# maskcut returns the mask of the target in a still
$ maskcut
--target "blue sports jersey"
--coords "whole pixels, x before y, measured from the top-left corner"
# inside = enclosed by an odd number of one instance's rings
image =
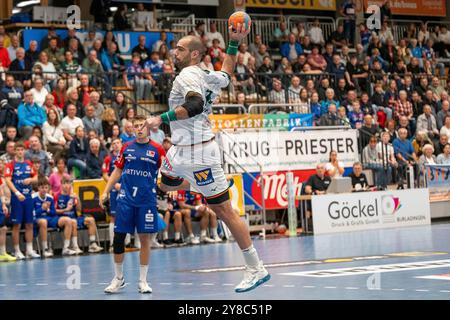
[[[122,169],[121,182],[121,188],[117,200],[120,202],[125,202],[130,206],[140,207],[145,206],[156,206],[156,192],[158,171],[161,165],[162,159],[165,155],[164,149],[158,144],[150,140],[149,143],[141,144],[134,141],[128,143],[123,146],[119,156],[115,162],[117,168]]]
[[[59,209],[66,209],[68,206],[69,202],[72,202],[73,206],[73,208],[71,211],[65,212],[62,215],[67,216],[73,219],[78,217],[77,216],[76,211],[75,198],[70,195],[58,194],[56,200],[56,207]]]
[[[27,160],[23,162],[19,162],[13,161],[6,165],[5,173],[5,177],[11,177],[13,183],[17,190],[21,193],[27,198],[31,199],[32,193],[32,188],[31,184],[25,185],[23,182],[25,179],[35,177],[36,173],[32,166],[32,163]]]
[[[37,219],[45,217],[51,217],[56,216],[56,212],[55,205],[53,197],[49,194],[46,194],[44,198],[42,200],[37,192],[33,196],[33,213],[35,218]],[[48,211],[46,211],[42,209],[42,204],[45,202],[50,202],[50,206]]]

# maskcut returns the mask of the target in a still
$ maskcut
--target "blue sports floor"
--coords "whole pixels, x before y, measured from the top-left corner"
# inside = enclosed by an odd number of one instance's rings
[[[149,278],[153,291],[150,296],[137,293],[138,264],[138,252],[127,253],[124,266],[125,278],[128,284],[120,293],[113,295],[104,295],[103,290],[113,276],[112,254],[87,255],[75,257],[5,263],[0,263],[0,299],[84,299],[88,300],[103,299],[264,299],[444,299],[450,299],[450,224],[445,223],[424,227],[378,230],[343,234],[262,240],[256,240],[255,245],[273,277],[268,283],[248,293],[235,294],[233,288],[241,279],[242,271],[237,270],[242,263],[240,251],[235,243],[153,250]],[[73,270],[80,270],[80,282],[74,280]]]

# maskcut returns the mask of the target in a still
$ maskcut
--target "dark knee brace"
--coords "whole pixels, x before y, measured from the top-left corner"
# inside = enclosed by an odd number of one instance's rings
[[[125,251],[125,243],[126,233],[114,233],[113,248],[114,254],[123,254]]]

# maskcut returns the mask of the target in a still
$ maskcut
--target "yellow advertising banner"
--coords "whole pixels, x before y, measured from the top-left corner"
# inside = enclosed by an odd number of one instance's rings
[[[336,0],[245,0],[245,6],[248,7],[270,8],[291,9],[317,10],[336,10]]]
[[[106,186],[106,182],[102,179],[92,179],[88,180],[75,180],[73,183],[73,191],[79,198],[81,203],[82,209],[82,214],[88,214],[93,216],[97,219],[104,220],[104,210],[100,207],[99,202],[100,197],[104,190]]]
[[[232,205],[233,209],[238,210],[240,216],[245,216],[244,190],[243,179],[241,174],[233,174],[233,175],[228,176],[233,178],[234,182],[234,183],[230,188],[230,198]]]
[[[405,15],[428,16],[437,16],[446,17],[446,0],[390,0],[390,7],[393,15]],[[381,6],[384,2],[381,0],[365,0],[365,9],[370,5],[376,5]]]
[[[213,131],[216,131],[220,129],[250,128],[264,128],[264,114],[246,114],[248,115],[233,114],[223,115],[213,114],[209,116],[211,122]]]

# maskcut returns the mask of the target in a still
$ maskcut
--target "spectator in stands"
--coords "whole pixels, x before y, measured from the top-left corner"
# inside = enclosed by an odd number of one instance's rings
[[[335,98],[337,101],[344,102],[347,100],[348,96],[348,87],[345,78],[340,78],[337,82],[337,84],[335,88]]]
[[[77,167],[79,171],[81,180],[86,176],[86,163],[87,157],[89,150],[89,141],[85,136],[85,132],[83,126],[78,126],[75,131],[76,133],[74,137],[70,143],[68,164],[68,168],[69,172],[72,172],[73,167]]]
[[[102,178],[102,166],[106,155],[105,151],[100,148],[101,144],[99,139],[93,139],[89,141],[90,150],[86,159],[86,178],[91,179],[98,179]]]
[[[352,46],[355,42],[354,43],[356,25],[355,20],[356,22],[356,5],[354,0],[347,0],[342,3],[340,10],[340,14],[344,16],[344,30],[345,36],[349,41],[349,45]]]
[[[32,92],[34,101],[38,106],[43,107],[46,98],[49,93],[45,87],[42,78],[39,77],[34,80],[34,86],[29,90]]]
[[[248,51],[253,55],[255,55],[261,45],[263,44],[261,35],[260,34],[256,34],[254,37],[254,38],[253,42],[249,44]]]
[[[44,109],[35,103],[33,99],[33,93],[30,91],[26,91],[24,97],[24,102],[19,105],[18,110],[18,125],[19,131],[22,137],[28,139],[31,134],[32,128],[37,125],[41,127],[46,120],[46,115]]]
[[[0,66],[2,66],[7,69],[8,69],[11,62],[7,48],[4,47],[4,37],[2,36],[0,36]]]
[[[81,67],[77,60],[74,60],[74,57],[72,52],[70,51],[66,51],[64,55],[65,59],[64,60],[61,64],[60,66],[60,70],[63,75],[66,79],[69,87],[77,87],[78,85],[77,75],[81,72]]]
[[[346,66],[345,78],[348,84],[359,91],[363,90],[367,90],[368,84],[367,80],[368,74],[362,67],[358,62],[356,55],[352,55],[349,62]]]
[[[203,21],[199,21],[196,25],[194,31],[194,35],[201,38],[205,33],[205,23]]]
[[[5,137],[4,138],[0,143],[0,153],[2,153],[6,151],[6,146],[7,142],[11,141],[15,142],[20,140],[19,139],[17,136],[17,130],[15,126],[7,126],[5,131],[6,131]]]
[[[293,73],[298,73],[302,72],[304,65],[307,64],[307,60],[305,55],[304,54],[300,54],[302,55],[299,55],[297,61],[296,60],[293,64],[292,62],[292,69]]]
[[[38,61],[35,64],[35,66],[38,65],[42,67],[43,75],[45,82],[46,82],[50,83],[51,87],[54,87],[55,85],[54,81],[56,80],[58,76],[57,71],[53,63],[49,61],[47,53],[43,50],[39,55]]]
[[[423,131],[427,132],[428,136],[433,140],[438,138],[439,132],[437,128],[436,119],[434,115],[432,114],[432,110],[430,105],[426,104],[423,108],[424,113],[419,116],[417,120],[417,125],[416,132]]]
[[[12,61],[16,59],[16,52],[19,47],[19,39],[17,35],[15,34],[13,34],[10,39],[11,39],[10,47],[9,45],[7,48],[10,60]]]
[[[47,110],[47,120],[43,126],[44,144],[48,152],[53,153],[53,158],[57,159],[61,157],[63,153],[66,142],[63,132],[60,125],[60,119],[57,112],[53,109]]]
[[[216,39],[219,41],[219,46],[223,49],[225,49],[225,42],[221,33],[217,31],[217,27],[215,22],[211,22],[209,32],[206,32],[206,35],[208,39],[208,43],[207,46],[210,47],[212,46],[212,42],[215,38]]]
[[[414,115],[412,105],[410,101],[408,101],[408,99],[407,94],[405,90],[401,90],[399,93],[399,99],[394,105],[394,119],[398,119],[402,116],[408,117],[408,121],[412,121],[413,115]]]
[[[384,97],[386,95],[383,91],[382,84],[380,83],[376,83],[374,87],[375,92],[374,93],[371,98],[371,103],[375,113],[376,113],[378,118],[380,118],[380,113],[382,113],[387,119],[388,120],[392,119],[393,114],[393,110],[387,106],[387,104]],[[379,125],[384,125],[384,120],[383,122]]]
[[[341,100],[341,106],[344,106],[348,112],[352,111],[353,109],[353,104],[354,102],[358,102],[357,95],[355,90],[348,90],[346,99],[344,100],[339,99],[340,102]]]
[[[214,66],[212,62],[211,57],[210,55],[206,54],[203,58],[201,63],[200,64],[200,68],[204,70],[214,71]]]
[[[237,61],[232,79],[233,85],[237,90],[242,91],[247,95],[251,94],[255,91],[255,87],[254,82],[252,77],[250,77],[249,70],[244,63],[244,56],[240,54],[237,57]]]
[[[436,159],[436,162],[437,164],[450,165],[450,144],[448,143],[447,143],[444,148],[443,153],[439,154]]]
[[[383,167],[383,170],[380,176],[381,178],[378,184],[379,188],[383,190],[387,188],[387,184],[390,184],[391,179],[393,170],[396,170],[398,166],[395,156],[394,149],[390,141],[391,136],[389,132],[385,131],[381,133],[381,141],[377,145],[377,150],[379,159],[381,159],[381,163]]]
[[[128,121],[127,121],[124,126],[124,130],[120,136],[120,138],[123,144],[135,140],[134,128],[133,127],[132,122]]]
[[[440,130],[440,134],[446,134],[450,141],[450,116],[446,116],[444,120],[444,124],[441,128]]]
[[[397,159],[399,171],[399,188],[401,189],[403,188],[404,180],[406,173],[406,168],[412,165],[413,161],[417,162],[418,159],[415,152],[411,142],[407,138],[408,131],[404,128],[399,128],[398,133],[399,137],[393,141],[394,152]]]
[[[435,44],[435,49],[439,54],[439,56],[445,58],[449,58],[450,56],[450,33],[447,28],[448,27],[444,24],[443,23],[440,27],[439,34],[437,40],[438,40]]]
[[[56,171],[53,171],[49,178],[49,182],[51,187],[51,194],[54,196],[58,195],[61,191],[62,183],[62,179],[65,179],[70,180],[70,176],[67,172],[66,164],[64,158],[57,158],[56,165]]]
[[[282,43],[289,40],[288,39],[290,33],[287,27],[287,26],[286,22],[282,21],[281,20],[279,27],[276,28],[273,33],[273,40],[271,44],[269,45],[273,48],[279,48]]]
[[[82,67],[83,71],[87,73],[89,77],[90,83],[94,86],[98,85],[100,77],[101,78],[103,78],[102,75],[104,71],[103,67],[101,63],[98,58],[97,52],[94,50],[90,50],[88,55],[84,60],[82,63]]]
[[[126,123],[128,122],[132,122],[132,121],[135,116],[135,110],[133,108],[130,108],[126,109],[121,118],[122,118],[121,123],[121,127],[124,128]]]
[[[325,164],[319,163],[316,167],[316,174],[310,176],[305,184],[305,188],[304,190],[305,194],[310,195],[321,195],[325,194],[331,182],[331,178],[325,175]],[[309,219],[311,218],[311,204],[312,203],[308,202],[307,207],[306,218]],[[310,230],[312,228],[307,228]]]
[[[307,56],[307,61],[309,65],[310,65],[312,70],[316,70],[325,71],[327,68],[327,64],[326,60],[319,52],[319,48],[316,46],[314,46],[310,55]]]
[[[150,130],[150,139],[161,145],[162,145],[163,142],[165,138],[165,133],[160,129],[156,127],[155,127]]]
[[[141,28],[141,29],[145,28],[145,24],[140,24],[139,21],[139,13],[142,12],[148,12],[145,8],[143,3],[137,3],[136,8],[135,12],[134,10],[131,16],[131,26],[133,30],[137,28]]]
[[[220,45],[219,40],[215,39],[212,42],[212,46],[210,47],[209,48],[207,52],[211,59],[213,65],[215,63],[219,60],[220,55],[225,51],[220,47]]]
[[[398,131],[400,128],[404,128],[407,130],[408,134],[407,133],[407,138],[410,139],[412,138],[414,134],[410,127],[410,124],[408,118],[404,116],[401,116],[399,119],[397,129],[397,137],[398,135]]]
[[[142,67],[140,63],[140,57],[139,53],[135,52],[132,57],[132,62],[123,75],[123,79],[125,84],[128,89],[133,90],[135,100],[143,100],[143,99],[147,100],[149,99],[152,87],[152,83],[147,79],[145,78],[144,71],[145,71]]]
[[[297,103],[299,100],[300,102],[300,92],[303,88],[300,83],[300,78],[297,76],[293,76],[291,80],[291,83],[288,89],[288,91],[289,101],[292,103]],[[306,97],[307,99],[307,93],[305,89]]]
[[[342,46],[347,45],[347,39],[344,32],[344,28],[343,24],[339,24],[337,28],[337,30],[333,31],[333,32],[330,36],[330,37],[328,41],[332,43],[337,49],[340,49]]]
[[[69,40],[69,42],[68,46],[65,51],[69,51],[72,53],[73,57],[74,60],[80,65],[81,65],[86,57],[86,55],[84,51],[83,46],[81,46],[78,39],[74,38],[73,38]]]
[[[344,166],[343,162],[339,161],[337,151],[333,150],[332,150],[329,155],[329,162],[325,165],[325,169],[326,175],[330,177],[331,178],[342,177],[343,174],[345,169]]]
[[[362,171],[362,164],[359,162],[355,162],[353,165],[353,170],[351,174],[348,176],[351,178],[352,186],[352,191],[354,192],[367,191],[369,188],[369,184],[366,175]]]
[[[150,58],[144,65],[144,69],[146,73],[148,73],[147,77],[149,80],[152,79],[157,79],[159,76],[163,71],[163,69],[164,61],[160,59],[159,54],[158,52],[154,51],[153,53],[152,51]]]
[[[352,128],[356,129],[360,129],[362,125],[363,121],[365,115],[362,110],[361,110],[359,101],[355,100],[357,101],[352,102],[352,111],[349,112],[349,118]]]
[[[119,126],[115,111],[111,108],[107,108],[104,112],[102,116],[102,120],[101,123],[103,131],[104,139],[105,141],[110,143],[113,136],[113,132],[114,126]]]
[[[85,110],[86,111],[85,116],[82,120],[83,121],[83,125],[86,132],[87,133],[92,130],[94,130],[101,140],[103,140],[103,128],[101,118],[98,118],[95,112],[95,108],[91,105],[88,105]]]
[[[22,48],[18,48],[15,57],[11,63],[9,67],[9,71],[15,76],[17,83],[24,87],[29,88],[31,85],[31,70],[32,68],[31,61],[25,58],[25,50]]]
[[[321,117],[319,122],[321,127],[322,126],[340,126],[342,123],[341,118],[338,116],[336,107],[337,108],[336,104],[332,103],[331,102],[328,106],[327,111],[324,112]]]
[[[92,29],[88,31],[88,34],[83,43],[82,46],[85,53],[89,53],[94,44],[95,40],[97,40],[96,33],[96,31]]]
[[[391,28],[390,29],[388,21],[384,21],[383,23],[382,21],[381,29],[378,33],[379,40],[380,40],[382,44],[386,44],[388,40],[394,40],[394,36],[393,36]]]
[[[312,24],[308,31],[308,35],[311,41],[312,45],[316,45],[320,47],[321,47],[325,44],[325,40],[323,35],[323,31],[320,25],[319,19],[315,19]]]
[[[437,125],[438,130],[440,130],[443,126],[445,121],[445,117],[450,116],[450,101],[448,100],[443,100],[441,104],[441,110],[438,112],[436,117]]]
[[[117,73],[125,71],[124,63],[123,59],[119,55],[117,51],[117,45],[111,42],[107,49],[103,50],[101,54],[101,59],[102,65],[104,70],[109,73],[112,77],[110,81],[111,85],[115,86],[118,75]]]
[[[434,149],[433,145],[429,144],[425,144],[422,149],[423,153],[419,158],[419,164],[418,162],[419,168],[419,174],[420,174],[419,178],[419,182],[421,182],[422,187],[423,185],[423,178],[425,174],[426,169],[426,165],[435,165],[437,164],[437,160],[435,155],[433,154],[435,150]]]
[[[36,136],[32,136],[29,138],[30,148],[25,154],[25,159],[27,160],[31,160],[35,158],[39,159],[41,166],[40,164],[40,169],[39,173],[43,175],[48,177],[49,176],[51,172],[50,163],[50,158],[49,158],[47,153],[43,150],[42,149],[42,145],[39,138]]]
[[[65,107],[63,111],[66,116],[68,113],[67,109],[69,105],[72,105],[76,107],[76,116],[81,118],[84,117],[84,108],[80,100],[79,101],[79,96],[78,91],[76,87],[70,87],[67,91],[67,93],[65,101]]]
[[[424,104],[428,104],[431,108],[433,116],[437,114],[438,105],[437,101],[434,96],[431,90],[427,90],[423,99]]]
[[[325,96],[326,96],[325,100],[321,101],[321,113],[324,114],[328,112],[328,109],[330,104],[334,104],[337,108],[338,107],[340,106],[340,102],[335,99],[335,93],[333,89],[332,88],[328,88],[325,92]]]
[[[78,98],[84,108],[85,107],[90,103],[90,96],[91,92],[95,91],[94,87],[89,86],[89,78],[87,74],[82,74],[79,76],[80,80],[80,85],[77,89],[79,98]]]
[[[434,143],[434,148],[435,152],[434,153],[436,156],[442,153],[443,153],[445,145],[448,144],[449,140],[447,135],[445,134],[440,134],[439,139],[439,140]]]
[[[10,46],[11,40],[9,36],[6,32],[5,27],[2,25],[0,25],[0,37],[3,37],[4,39],[4,45],[6,48]]]
[[[151,58],[150,57],[152,52],[147,46],[146,48],[146,36],[141,34],[138,38],[138,45],[135,46],[132,50],[132,55],[136,53],[139,55],[140,59],[140,63],[141,67],[143,67],[146,61]]]
[[[319,96],[317,92],[315,92],[311,95],[310,102],[310,113],[314,114],[313,115],[313,123],[315,126],[319,125],[319,121],[322,114],[321,109],[321,105],[319,101]]]
[[[115,36],[112,30],[107,30],[103,38],[102,45],[102,50],[104,51],[109,49],[110,45],[114,43],[117,47],[117,52],[120,53],[120,51],[118,48],[118,44],[116,40]]]
[[[101,58],[101,54],[105,49],[103,47],[103,43],[100,39],[96,39],[94,42],[93,47],[90,49],[96,51],[97,55],[97,57]]]
[[[281,80],[277,79],[278,78],[273,78],[272,86],[273,88],[269,93],[269,102],[272,103],[285,103],[286,101],[286,96],[285,91],[282,86]]]
[[[386,178],[390,175],[385,175],[383,164],[380,151],[381,149],[381,145],[377,145],[377,136],[371,136],[368,141],[368,144],[363,148],[362,153],[362,158],[363,164],[365,169],[369,169],[373,170],[374,174],[375,185],[380,186],[381,189],[385,189],[387,185]]]
[[[373,119],[371,115],[370,116],[369,114],[364,116],[364,122],[363,126],[359,129],[359,136],[360,144],[361,148],[363,148],[369,143],[370,139],[372,136],[376,136],[378,134],[379,130],[378,126],[373,123]]]
[[[114,21],[115,30],[127,30],[131,28],[131,26],[128,22],[128,20],[126,16],[128,11],[128,8],[126,4],[120,4],[119,7],[113,17]]]
[[[372,116],[374,116],[374,112],[371,102],[370,104],[369,96],[367,92],[362,92],[361,94],[360,103],[362,112],[363,110],[364,115],[369,114]]]
[[[67,116],[62,119],[61,122],[60,126],[62,131],[63,131],[64,137],[69,144],[72,141],[74,137],[76,132],[76,128],[80,126],[83,127],[83,123],[81,119],[82,118],[77,117],[77,109],[74,104],[71,104],[67,105]]]
[[[287,58],[291,62],[297,60],[298,56],[303,53],[303,50],[301,45],[296,40],[296,36],[292,33],[290,33],[288,38],[288,42],[282,44],[280,52],[282,56]]]
[[[338,117],[340,120],[340,125],[345,126],[351,126],[351,124],[350,120],[347,116],[347,112],[345,107],[341,106],[342,107],[339,107],[337,111],[338,115]]]
[[[332,64],[327,66],[327,72],[331,73],[335,75],[336,79],[344,79],[345,75],[346,69],[345,65],[343,64],[339,55],[335,54],[333,57],[333,62]]]
[[[105,109],[104,105],[100,102],[100,96],[99,92],[95,91],[92,91],[90,94],[90,103],[94,108],[96,117],[100,119]]]
[[[48,60],[53,63],[54,67],[58,70],[60,69],[62,62],[64,62],[64,50],[63,48],[59,48],[57,43],[58,39],[54,37],[49,41],[49,47],[44,50],[48,57]]]
[[[12,161],[14,161],[15,157],[15,144],[16,142],[12,140],[11,140],[6,143],[5,150],[6,151],[1,157],[0,155],[0,160],[4,162],[6,164]]]
[[[15,83],[16,83],[14,76],[10,74],[9,73],[6,77],[5,83],[1,91],[6,97],[8,104],[12,106],[16,110],[20,104],[21,104],[23,96],[23,88],[21,87],[17,87]]]
[[[54,100],[55,105],[63,112],[65,111],[65,100],[67,92],[67,87],[65,79],[61,78],[57,79],[56,84],[52,93]]]
[[[127,103],[125,99],[125,96],[123,92],[118,92],[115,96],[114,102],[113,100],[111,106],[115,113],[115,117],[117,121],[122,118],[125,112],[127,107]]]
[[[422,45],[422,58],[426,61],[430,61],[433,67],[433,69],[438,68],[439,70],[439,76],[444,78],[445,74],[445,65],[442,63],[437,61],[436,58],[435,52],[433,48],[434,42],[433,44],[433,40],[429,39],[428,39],[425,44]]]

